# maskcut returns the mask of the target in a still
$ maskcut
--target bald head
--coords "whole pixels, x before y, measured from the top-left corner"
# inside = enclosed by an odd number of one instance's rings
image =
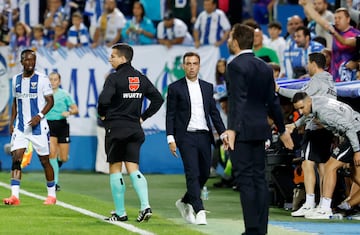
[[[304,26],[303,22],[301,17],[297,15],[295,15],[293,16],[288,18],[287,26],[287,30],[289,34],[293,36],[297,28],[301,26]]]

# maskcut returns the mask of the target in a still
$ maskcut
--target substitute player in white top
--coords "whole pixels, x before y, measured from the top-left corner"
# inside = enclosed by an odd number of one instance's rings
[[[56,204],[56,199],[55,186],[53,169],[49,162],[49,128],[46,120],[43,116],[52,108],[54,103],[52,87],[46,75],[39,73],[35,71],[36,55],[33,50],[26,49],[21,52],[21,63],[23,67],[23,72],[14,76],[12,81],[13,89],[13,97],[12,112],[10,124],[10,133],[12,134],[11,143],[12,160],[11,181],[11,197],[2,199],[5,205],[20,205],[19,195],[21,176],[21,164],[24,152],[30,141],[37,153],[44,170],[47,182],[48,197],[43,203],[47,205]]]

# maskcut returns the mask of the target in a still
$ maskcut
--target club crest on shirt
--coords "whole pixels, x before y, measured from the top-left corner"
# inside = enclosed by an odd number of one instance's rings
[[[133,92],[137,91],[139,89],[140,85],[140,81],[139,77],[128,77],[129,85],[129,90]]]
[[[33,82],[29,83],[31,84],[31,89],[36,89],[37,87],[37,82]]]

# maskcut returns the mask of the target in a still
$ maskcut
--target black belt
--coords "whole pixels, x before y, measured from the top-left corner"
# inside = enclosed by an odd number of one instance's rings
[[[192,130],[190,131],[186,131],[190,133],[204,134],[210,132],[207,130]]]

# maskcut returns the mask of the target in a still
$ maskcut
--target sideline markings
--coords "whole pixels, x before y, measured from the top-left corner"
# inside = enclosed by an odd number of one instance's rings
[[[112,224],[123,228],[129,231],[143,235],[155,235],[154,233],[138,228],[133,225],[129,224],[119,221],[115,222],[111,221],[107,221],[103,220],[107,217],[93,212],[85,209],[68,204],[57,200],[56,205],[72,210],[91,217],[102,220],[104,222]],[[47,198],[24,190],[20,189],[20,193],[25,195],[31,197],[41,200],[45,200]],[[5,187],[3,188],[11,189],[11,185],[4,183],[0,181],[0,186]]]

